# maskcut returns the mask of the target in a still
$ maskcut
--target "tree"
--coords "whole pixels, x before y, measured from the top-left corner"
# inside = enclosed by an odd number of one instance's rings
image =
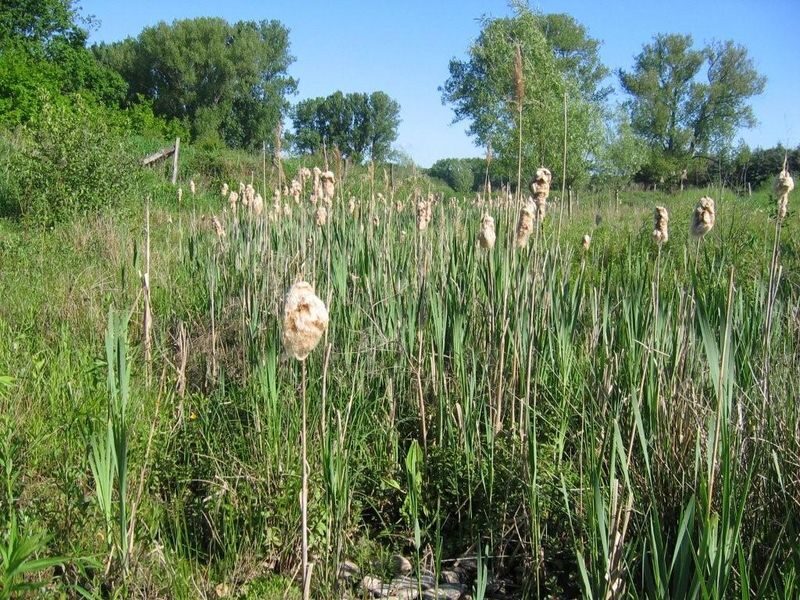
[[[125,83],[117,74],[98,63],[86,47],[88,32],[82,25],[91,25],[91,21],[80,16],[72,0],[5,0],[0,7],[0,121],[11,125],[27,122],[42,110],[44,97],[52,99],[62,94],[80,93],[108,106],[118,106],[125,94]]]
[[[169,25],[163,22],[143,30],[138,37],[109,45],[95,46],[94,50],[100,60],[120,73],[129,84],[128,97],[131,102],[140,94],[152,100],[155,113],[166,118],[177,118],[187,122],[194,137],[199,138],[217,136],[232,147],[259,147],[263,141],[272,141],[277,124],[288,107],[286,96],[296,90],[296,82],[286,72],[293,59],[289,52],[288,30],[277,21],[242,21],[232,24],[218,18],[197,18],[176,21]]]
[[[754,126],[755,120],[747,99],[762,92],[766,79],[757,73],[745,48],[730,41],[715,43],[698,50],[692,49],[693,41],[690,35],[658,34],[636,58],[631,72],[620,71],[619,76],[623,88],[631,97],[628,103],[633,129],[647,141],[650,148],[650,157],[646,173],[652,179],[676,175],[686,167],[689,159],[706,153],[718,151],[729,144],[738,128]],[[699,80],[705,66],[706,82]]]
[[[630,183],[640,170],[647,159],[647,147],[643,140],[634,133],[627,113],[623,108],[615,113],[614,117],[607,125],[606,140],[598,156],[598,174],[602,177],[604,187],[618,190]]]
[[[327,148],[336,147],[346,158],[358,162],[367,157],[377,162],[385,161],[391,153],[391,145],[397,139],[400,105],[383,92],[344,94],[339,90],[329,96],[309,99],[300,102],[295,106],[292,117],[294,130],[293,141],[296,151],[303,153],[318,153],[324,144]]]
[[[451,59],[449,66],[450,76],[441,89],[443,102],[452,104],[456,121],[469,121],[468,132],[481,145],[491,147],[507,179],[516,180],[519,118],[515,82],[515,56],[519,47],[522,67],[522,151],[523,171],[529,173],[543,164],[557,172],[561,170],[564,139],[564,102],[567,101],[568,149],[567,181],[576,182],[587,175],[592,160],[602,139],[602,100],[609,91],[598,86],[607,73],[597,57],[598,42],[588,37],[584,28],[568,15],[538,15],[519,5],[515,17],[484,20],[479,38],[470,46],[467,60]]]

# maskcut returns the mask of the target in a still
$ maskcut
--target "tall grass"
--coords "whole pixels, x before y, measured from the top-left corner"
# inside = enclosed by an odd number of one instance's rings
[[[391,553],[406,553],[422,568],[442,570],[460,555],[479,560],[477,596],[501,580],[515,596],[667,597],[788,596],[796,593],[800,445],[795,368],[799,346],[797,243],[791,236],[791,215],[782,228],[780,260],[786,263],[777,287],[768,284],[775,229],[749,202],[733,199],[717,204],[717,223],[698,249],[689,243],[692,196],[630,198],[618,215],[611,198],[584,201],[560,227],[546,220],[530,249],[514,248],[515,207],[499,203],[487,210],[466,200],[437,202],[429,228],[416,230],[414,180],[392,191],[369,179],[387,201],[360,192],[364,181],[344,181],[325,227],[317,227],[307,201],[274,222],[240,213],[222,217],[226,235],[220,240],[198,211],[221,213],[217,192],[199,193],[197,208],[182,207],[171,224],[158,218],[158,198],[152,219],[153,386],[149,392],[137,376],[129,383],[146,419],[127,420],[127,471],[147,473],[130,560],[129,588],[185,597],[224,584],[239,592],[276,573],[296,579],[301,561],[300,462],[302,375],[279,353],[282,294],[300,273],[327,303],[331,322],[323,348],[307,359],[309,490],[309,560],[314,561],[312,596],[339,597],[338,560],[355,558],[365,572],[387,573]],[[62,400],[70,387],[55,372],[14,357],[11,344],[25,333],[13,319],[23,311],[16,305],[0,309],[0,356],[20,383],[9,397],[33,393],[40,403],[97,420],[105,406]],[[81,362],[60,346],[21,341],[27,357],[39,356],[74,375],[73,395],[105,388],[91,361],[102,345],[96,332],[80,341]],[[103,484],[94,489],[98,501],[82,510],[81,521],[123,541],[123,527],[110,531],[122,513],[120,488]],[[78,470],[94,466],[93,483],[109,480],[116,429],[96,428],[101,433],[88,455],[74,449],[68,460]],[[188,350],[182,411],[173,406],[171,391],[178,376],[172,334],[184,323]],[[671,236],[660,249],[651,242],[652,206],[657,203],[669,208]],[[125,260],[105,297],[133,300],[137,285]],[[476,229],[484,211],[495,218],[497,241],[491,252],[478,247]],[[19,416],[48,447],[46,409]],[[69,536],[82,551],[100,551],[101,542],[74,533]],[[153,454],[147,461],[148,427],[158,416]],[[41,453],[30,472],[44,472],[54,463]],[[34,500],[30,514],[44,521],[48,509]],[[578,252],[581,235],[593,230],[590,250]],[[68,328],[50,335],[68,344],[74,333]],[[352,216],[344,199],[353,194],[360,204]],[[141,368],[140,348],[133,347],[131,368]],[[50,495],[63,498],[55,483],[47,483]],[[77,549],[55,543],[59,554]],[[603,222],[594,228],[596,206]],[[769,376],[769,402],[762,391]]]

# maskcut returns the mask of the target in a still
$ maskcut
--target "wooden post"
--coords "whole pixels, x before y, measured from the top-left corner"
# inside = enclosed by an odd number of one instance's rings
[[[172,176],[171,182],[174,186],[177,181],[178,169],[179,149],[180,143],[180,139],[181,138],[177,137],[175,143],[175,150],[173,155],[173,159]]]
[[[568,187],[567,193],[568,201],[568,217],[571,218],[572,216],[572,201],[573,195],[572,188]]]

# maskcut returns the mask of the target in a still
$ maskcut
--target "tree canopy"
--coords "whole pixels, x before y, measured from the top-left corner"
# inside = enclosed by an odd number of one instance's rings
[[[452,104],[456,121],[469,120],[468,132],[479,144],[491,147],[510,177],[516,170],[518,113],[516,80],[522,84],[523,100],[522,110],[523,168],[527,173],[542,165],[561,170],[564,139],[564,105],[566,96],[568,129],[568,153],[567,178],[572,182],[585,176],[597,146],[602,140],[602,101],[610,91],[600,86],[607,72],[600,62],[597,53],[599,43],[588,36],[586,30],[569,15],[539,15],[519,6],[515,17],[484,20],[479,38],[469,47],[467,60],[451,59],[449,67],[450,75],[441,90],[444,103]],[[515,77],[515,58],[518,47],[521,60],[521,80]]]
[[[396,140],[400,106],[384,92],[378,91],[371,93],[344,93],[338,91],[328,96],[313,98],[299,102],[293,110],[294,146],[299,153],[318,153],[324,144],[327,148],[336,147],[346,157],[357,162],[367,158],[379,162],[389,159],[392,143]]]
[[[716,151],[731,143],[737,128],[754,126],[755,118],[747,100],[763,91],[767,80],[758,74],[745,48],[730,41],[714,43],[696,50],[690,35],[659,34],[637,55],[632,71],[619,71],[622,87],[630,96],[627,106],[630,111],[633,130],[647,141],[650,151],[648,174],[651,178],[670,176],[686,168],[688,160],[701,154]]]
[[[40,111],[46,98],[53,98],[63,94],[79,93],[110,106],[118,106],[125,94],[125,82],[114,72],[98,63],[86,47],[88,32],[83,25],[91,26],[91,21],[80,16],[72,0],[5,0],[0,6],[0,121],[12,125],[26,122]]]
[[[218,139],[233,147],[254,147],[274,138],[274,130],[288,108],[287,96],[295,91],[297,82],[286,73],[294,59],[289,52],[289,30],[277,21],[241,21],[231,25],[221,18],[194,18],[145,28],[137,38],[129,38],[121,42],[93,47],[101,61],[119,72],[128,84],[128,99],[132,101],[139,95],[152,99],[155,114],[184,121],[195,138]]]

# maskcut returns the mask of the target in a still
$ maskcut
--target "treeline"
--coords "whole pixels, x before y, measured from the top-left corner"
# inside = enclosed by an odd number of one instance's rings
[[[72,103],[76,94],[98,111],[97,119],[116,121],[130,133],[163,137],[178,135],[208,147],[223,146],[246,149],[261,149],[264,143],[271,151],[285,142],[299,153],[336,148],[351,159],[386,160],[397,135],[400,106],[384,92],[336,94],[302,102],[293,110],[289,99],[297,90],[297,81],[287,72],[294,59],[290,52],[289,30],[277,20],[228,22],[219,18],[195,18],[148,26],[137,36],[113,43],[87,46],[89,22],[81,16],[73,0],[9,0],[0,6],[0,124],[10,127],[35,122],[45,105],[57,102]],[[292,115],[296,130],[287,133],[282,124]],[[128,123],[118,117],[129,115]]]

